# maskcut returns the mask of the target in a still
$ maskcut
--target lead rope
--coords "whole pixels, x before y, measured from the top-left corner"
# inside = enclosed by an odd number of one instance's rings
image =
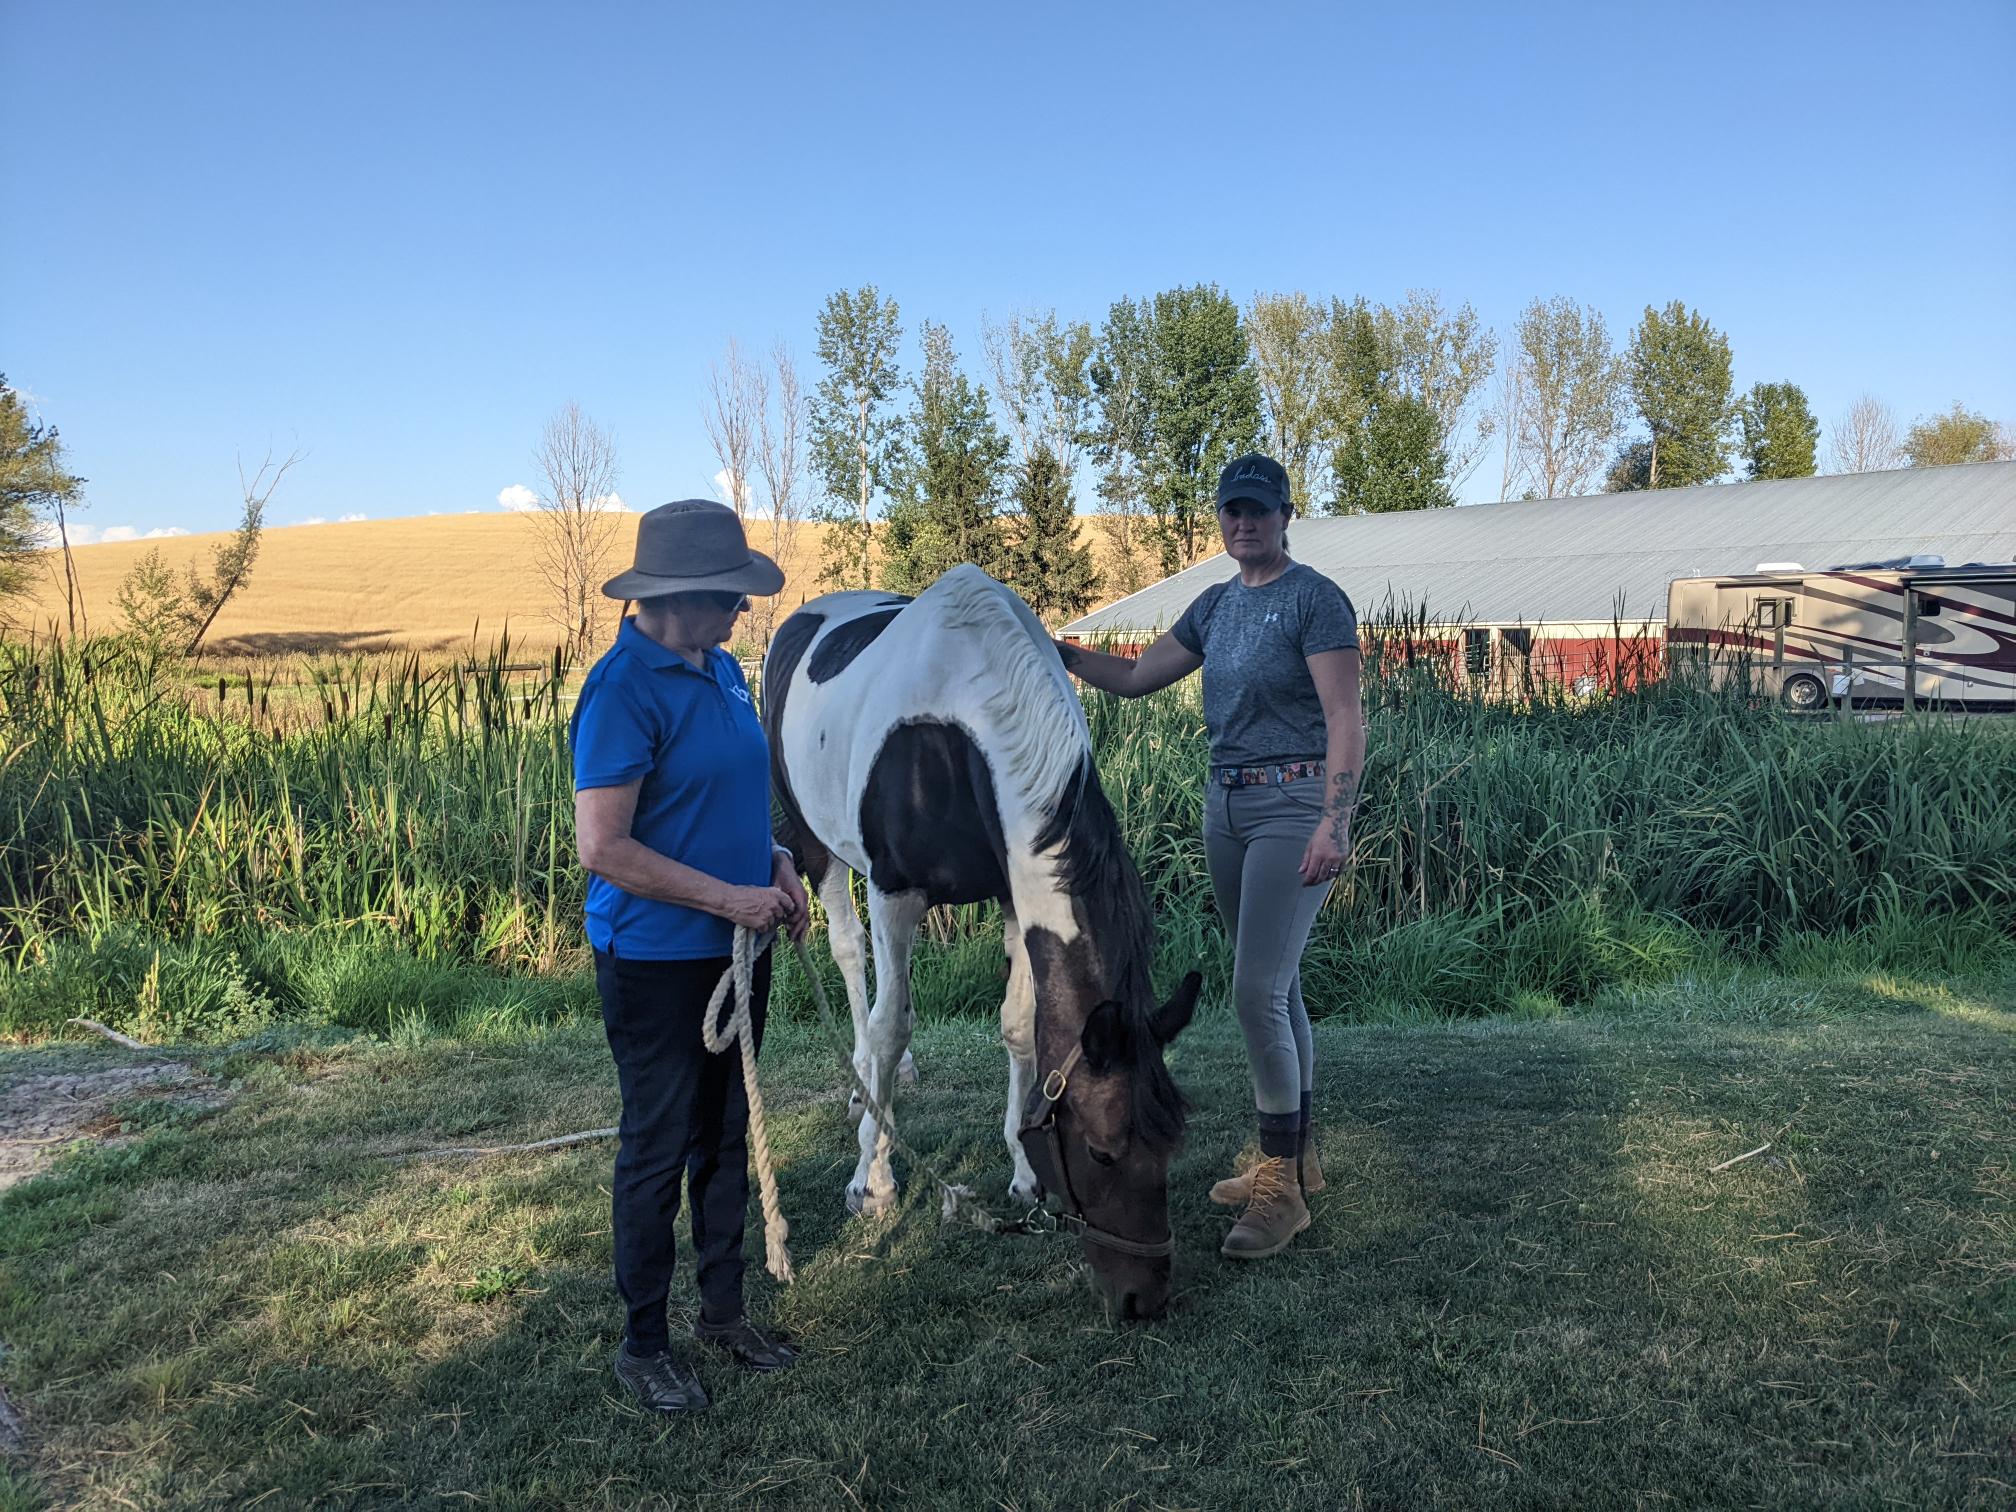
[[[724,972],[707,1006],[702,1025],[703,1043],[711,1053],[724,1053],[732,1042],[739,1042],[742,1070],[749,1115],[749,1129],[764,1216],[766,1269],[779,1281],[790,1285],[796,1277],[788,1247],[789,1225],[782,1211],[767,1135],[766,1115],[757,1072],[755,1038],[751,1017],[754,936],[747,928],[736,926],[730,968]],[[732,987],[735,1007],[725,1026],[717,1028],[717,1014]]]

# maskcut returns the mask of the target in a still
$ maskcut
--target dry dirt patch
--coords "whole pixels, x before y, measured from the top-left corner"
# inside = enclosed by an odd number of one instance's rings
[[[74,1071],[50,1071],[0,1078],[0,1191],[27,1178],[48,1158],[76,1139],[109,1133],[117,1128],[111,1112],[119,1101],[161,1088],[187,1094],[192,1101],[209,1098],[207,1079],[180,1062],[150,1062],[133,1065]]]

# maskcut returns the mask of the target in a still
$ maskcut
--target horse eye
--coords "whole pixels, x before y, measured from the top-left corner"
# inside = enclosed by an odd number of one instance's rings
[[[1101,1165],[1109,1167],[1116,1165],[1118,1160],[1118,1156],[1091,1145],[1087,1145],[1088,1150],[1094,1160]]]

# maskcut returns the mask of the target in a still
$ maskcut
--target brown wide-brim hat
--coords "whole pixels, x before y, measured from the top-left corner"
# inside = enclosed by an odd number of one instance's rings
[[[641,600],[688,592],[722,591],[769,597],[782,589],[786,576],[771,558],[749,548],[741,521],[732,509],[713,501],[694,499],[664,504],[645,513],[640,520],[633,568],[604,583],[602,594],[616,600]]]

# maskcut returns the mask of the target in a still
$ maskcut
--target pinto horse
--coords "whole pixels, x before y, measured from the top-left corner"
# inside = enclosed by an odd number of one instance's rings
[[[806,603],[776,631],[761,678],[775,787],[796,861],[818,890],[853,1014],[855,1068],[878,1105],[888,1108],[914,1023],[908,970],[915,929],[931,905],[996,900],[1001,905],[1009,975],[1000,1018],[1010,1072],[1004,1128],[1016,1201],[1037,1204],[1053,1191],[1121,1316],[1157,1316],[1167,1308],[1173,1247],[1167,1201],[1168,1162],[1184,1125],[1185,1105],[1164,1063],[1163,1048],[1191,1018],[1200,980],[1192,972],[1168,1004],[1155,1005],[1150,978],[1153,915],[1097,774],[1083,710],[1046,630],[1019,597],[975,567],[955,567],[914,599],[878,592],[831,593]],[[888,1139],[865,1109],[847,1204],[856,1212],[882,1212],[895,1201]],[[877,983],[871,1006],[850,872],[865,877]]]

